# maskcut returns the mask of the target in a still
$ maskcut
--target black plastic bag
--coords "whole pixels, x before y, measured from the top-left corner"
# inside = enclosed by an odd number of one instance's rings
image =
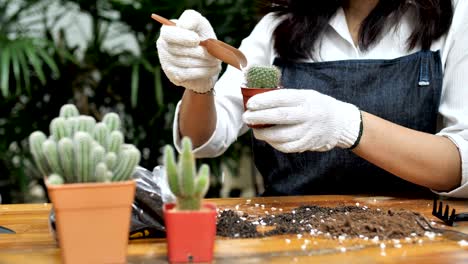
[[[158,166],[151,172],[141,167],[137,168],[133,176],[136,181],[136,189],[135,198],[132,207],[130,234],[130,239],[150,237],[165,237],[165,232],[163,212],[163,203],[174,202],[175,198],[171,192],[167,183],[166,177],[162,166]]]
[[[156,166],[152,172],[142,167],[137,167],[133,175],[136,182],[136,188],[134,201],[132,205],[131,221],[129,239],[165,237],[165,230],[163,212],[163,204],[173,202],[175,201],[175,197],[170,190],[167,182],[165,172],[162,166]],[[49,226],[55,238],[57,239],[55,228],[55,214],[53,209],[52,209],[49,216]]]

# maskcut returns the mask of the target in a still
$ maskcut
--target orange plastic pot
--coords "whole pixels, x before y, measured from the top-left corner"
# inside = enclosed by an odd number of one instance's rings
[[[266,92],[279,89],[280,88],[251,88],[241,87],[241,90],[243,98],[244,110],[247,110],[246,105],[248,100],[253,96],[257,94]],[[273,126],[274,125],[268,124],[259,124],[251,125],[247,124],[248,127],[255,128],[265,128]]]
[[[92,264],[97,263],[126,263],[128,237],[131,218],[131,206],[134,200],[135,188],[135,181],[131,181],[108,183],[86,183],[55,185],[47,185],[48,194],[53,204],[56,216],[56,229],[63,263],[70,264],[77,263],[81,264],[86,263]]]
[[[167,250],[168,261],[172,263],[176,262],[180,263],[187,262],[211,262],[213,258],[214,244],[216,233],[216,206],[211,203],[203,203],[203,210],[197,211],[182,211],[174,210],[175,204],[169,203],[164,205],[164,218],[166,230]]]

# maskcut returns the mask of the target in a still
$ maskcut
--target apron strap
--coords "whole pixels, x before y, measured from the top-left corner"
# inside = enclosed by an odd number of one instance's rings
[[[431,53],[427,51],[425,51],[421,54],[420,65],[419,78],[418,85],[421,86],[429,86],[430,84],[429,64],[429,57]]]

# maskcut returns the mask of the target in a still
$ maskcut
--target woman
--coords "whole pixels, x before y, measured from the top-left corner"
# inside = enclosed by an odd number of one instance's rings
[[[253,130],[254,136],[253,149],[256,166],[264,178],[265,195],[295,195],[325,193],[426,193],[433,191],[450,197],[468,197],[468,103],[468,10],[468,1],[433,0],[391,1],[366,0],[330,1],[309,1],[291,0],[274,2],[275,10],[263,18],[240,46],[250,64],[274,64],[282,69],[282,89],[251,97],[244,114],[240,89],[243,79],[242,73],[231,66],[216,83],[221,64],[197,44],[203,39],[216,37],[208,21],[195,11],[185,11],[177,22],[177,27],[163,26],[157,44],[162,67],[171,82],[186,88],[174,121],[174,139],[177,146],[182,135],[192,137],[198,158],[221,155],[236,138],[248,130],[246,124],[273,123],[273,127]]]

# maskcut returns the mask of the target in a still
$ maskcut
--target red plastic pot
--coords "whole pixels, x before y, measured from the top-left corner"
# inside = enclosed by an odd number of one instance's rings
[[[163,207],[165,221],[168,256],[168,261],[172,263],[175,262],[211,262],[213,258],[214,244],[216,233],[216,218],[217,214],[215,205],[211,203],[204,203],[201,211],[179,211],[174,209],[175,204],[169,203]]]
[[[241,87],[241,90],[243,97],[244,110],[248,109],[246,107],[246,105],[248,100],[253,96],[257,94],[266,92],[279,89],[280,88],[251,88]],[[250,125],[248,124],[246,125],[252,128],[265,128],[273,126],[274,125],[268,124],[262,124]]]

